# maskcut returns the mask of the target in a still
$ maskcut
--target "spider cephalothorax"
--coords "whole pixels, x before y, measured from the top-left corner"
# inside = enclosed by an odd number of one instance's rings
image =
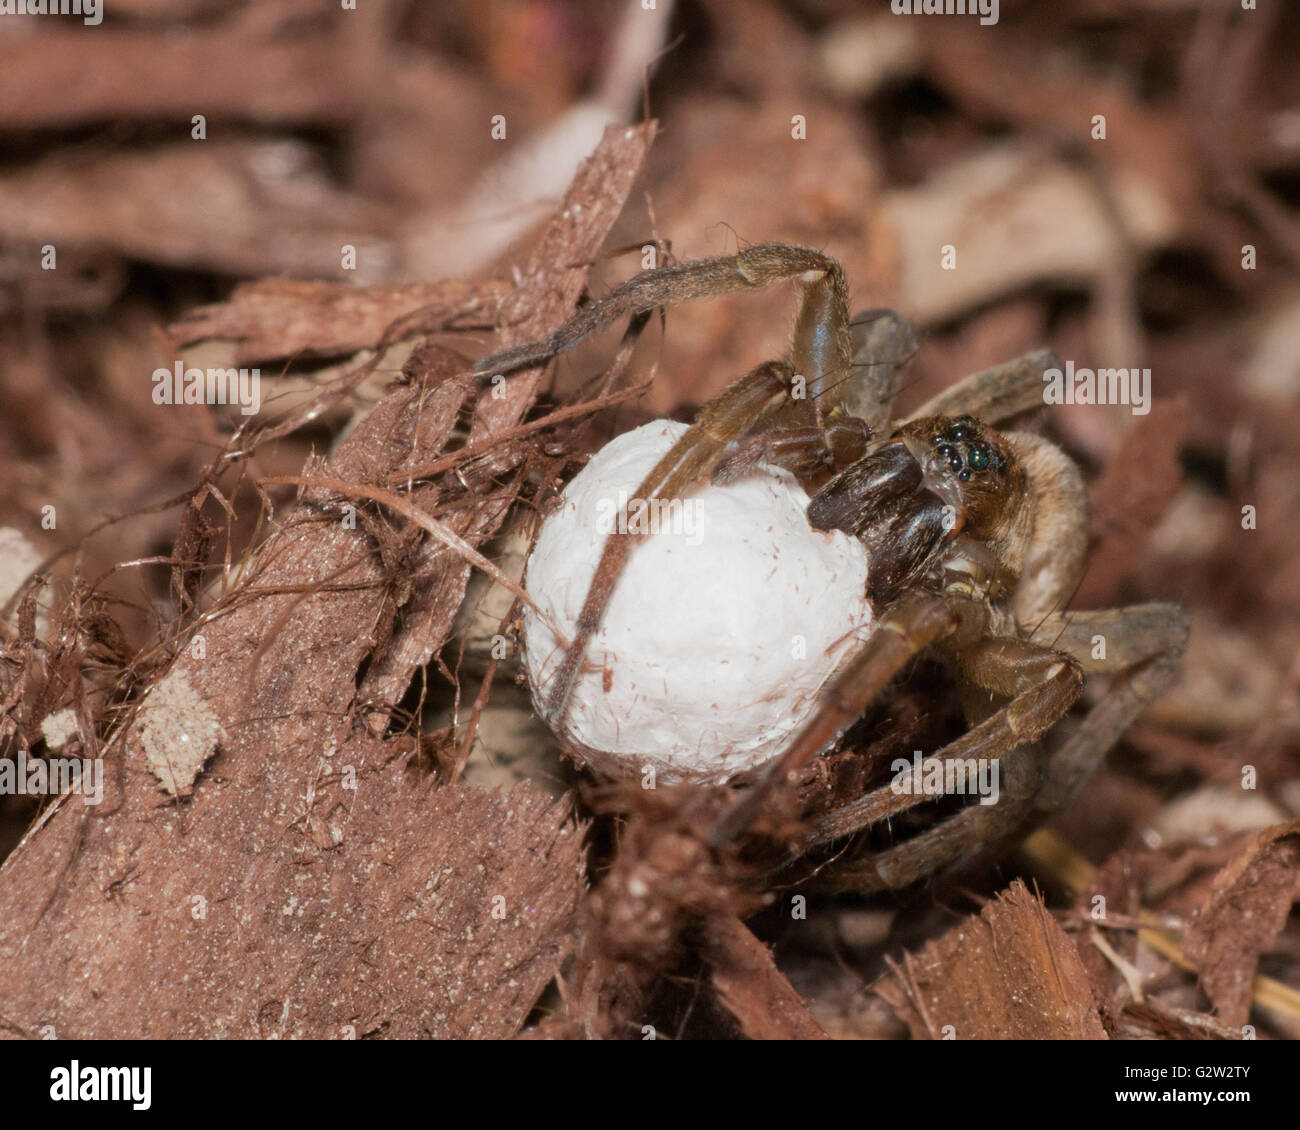
[[[1017,579],[1030,527],[1026,476],[1008,441],[969,416],[925,418],[905,425],[890,439],[834,477],[813,496],[807,513],[815,529],[840,529],[865,543],[872,563],[869,594],[873,601],[884,603],[935,566],[957,543],[967,546],[967,555],[982,560],[982,572],[1005,589]]]
[[[956,671],[969,729],[926,759],[942,768],[970,758],[997,761],[1004,784],[997,804],[966,803],[914,837],[878,852],[849,853],[819,877],[849,889],[898,887],[1007,844],[1062,804],[1145,705],[1173,679],[1187,626],[1176,606],[1157,603],[1109,612],[1064,612],[1081,574],[1088,533],[1081,474],[1065,453],[1044,438],[1000,425],[1043,404],[1043,374],[1057,359],[1043,350],[963,380],[900,421],[892,417],[896,375],[905,359],[903,320],[882,311],[851,321],[840,264],[820,251],[765,243],[725,256],[644,272],[592,303],[548,339],[486,358],[477,371],[496,374],[543,362],[624,315],[640,316],[677,302],[794,279],[803,290],[788,360],[761,363],[709,403],[639,485],[637,498],[679,500],[704,483],[728,483],[764,466],[792,473],[810,494],[806,517],[813,529],[843,531],[862,541],[869,559],[868,597],[875,610],[870,637],[829,680],[816,709],[780,754],[752,778],[703,836],[712,849],[730,848],[780,796],[788,798],[813,759],[828,751],[916,654],[935,647]],[[562,658],[537,696],[544,716],[563,734],[567,703],[637,536],[609,534]],[[795,851],[821,849],[924,802],[924,798],[884,787],[808,817]],[[1102,693],[1062,740],[1044,742],[1083,692],[1085,672],[1102,676]]]

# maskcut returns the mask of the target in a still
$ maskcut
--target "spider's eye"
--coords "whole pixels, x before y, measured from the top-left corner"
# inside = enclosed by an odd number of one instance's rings
[[[988,450],[983,447],[973,447],[968,454],[968,459],[969,465],[973,470],[980,471],[985,470],[989,465],[990,459]]]
[[[956,444],[964,440],[969,440],[971,433],[975,426],[975,416],[959,416],[953,422],[953,427],[948,429],[948,438]]]
[[[963,468],[956,476],[962,481],[968,481],[971,477],[971,471],[967,468]]]

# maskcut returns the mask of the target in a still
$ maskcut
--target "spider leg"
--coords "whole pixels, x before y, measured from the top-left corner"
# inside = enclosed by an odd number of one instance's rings
[[[953,637],[973,640],[984,629],[988,614],[982,605],[955,597],[928,593],[903,598],[881,619],[862,648],[827,686],[821,707],[795,738],[790,746],[718,820],[710,833],[710,844],[717,848],[744,833],[776,793],[797,783],[801,768],[835,741],[852,724],[909,660],[938,640]]]
[[[690,261],[640,273],[586,306],[548,337],[489,355],[474,365],[475,373],[498,374],[542,364],[624,317],[648,312],[687,301],[767,286],[783,280],[798,279],[804,290],[791,341],[791,357],[795,370],[807,380],[807,399],[817,407],[818,418],[842,405],[839,391],[850,376],[853,347],[849,326],[847,285],[838,261],[820,252],[791,245],[770,243],[754,245],[731,255]]]
[[[831,450],[859,458],[866,452],[871,436],[870,427],[863,421],[851,415],[830,420],[824,428],[816,425],[792,428],[775,427],[752,435],[738,442],[713,471],[712,481],[716,483],[733,483],[761,465],[778,466],[790,471],[807,487],[814,490],[835,470],[835,463],[830,454]]]
[[[1001,829],[1021,824],[1041,785],[1042,744],[1034,741],[1007,752],[1000,759],[999,799],[995,806],[971,804],[909,840],[861,860],[837,862],[835,870],[818,883],[826,890],[863,892],[904,887],[960,859],[962,873],[974,871],[994,854],[983,847],[986,835],[998,835]],[[989,815],[992,808],[997,810],[992,819]]]
[[[1044,405],[1042,374],[1048,369],[1060,366],[1060,361],[1052,351],[1044,349],[1025,354],[1018,358],[969,375],[929,400],[906,418],[906,422],[931,416],[958,416],[968,414],[994,424]]]
[[[838,889],[899,888],[947,866],[950,875],[977,870],[997,860],[1011,844],[1064,805],[1131,723],[1174,679],[1187,636],[1187,622],[1177,605],[1156,603],[1124,609],[1050,614],[1036,628],[1027,647],[1049,646],[1074,658],[1080,668],[1092,675],[1112,674],[1114,678],[1066,741],[1043,756],[1040,744],[1024,745],[1002,757],[1001,797],[995,806],[971,805],[917,837],[859,864],[837,868],[833,880]],[[840,810],[825,817],[814,832],[823,841],[847,834],[848,824]],[[1105,640],[1105,655],[1101,656],[1098,640]]]
[[[950,770],[959,770],[961,780],[971,781],[979,759],[999,761],[999,793],[992,804],[973,803],[910,840],[873,857],[852,878],[845,872],[842,880],[877,887],[898,888],[936,871],[980,845],[1002,842],[1020,827],[1040,788],[1040,763],[1033,744],[1067,712],[1083,691],[1083,669],[1072,657],[1042,645],[1008,636],[983,639],[955,653],[963,674],[981,688],[1012,700],[959,738],[937,751],[932,760],[944,764],[944,780],[952,779]],[[897,794],[892,786],[878,790],[820,819],[814,827],[813,844],[825,843],[848,834],[879,818],[875,810],[886,805],[889,812],[913,806],[931,798],[910,793]]]
[[[1063,806],[1128,727],[1174,681],[1189,633],[1188,621],[1177,604],[1153,603],[1121,609],[1060,613],[1046,616],[1033,633],[1034,640],[1052,640],[1054,646],[1073,656],[1090,673],[1114,675],[1109,685],[1064,744],[1050,753],[1047,778],[1034,806],[1043,816]]]
[[[781,244],[759,244],[729,256],[687,262],[636,275],[581,311],[546,339],[488,356],[474,366],[478,373],[497,373],[540,364],[629,313],[633,318],[667,305],[797,277],[803,292],[791,339],[791,361],[761,364],[706,405],[694,425],[661,460],[638,488],[638,499],[673,499],[714,472],[730,445],[750,432],[777,423],[821,438],[822,460],[835,469],[860,456],[866,446],[862,427],[848,423],[840,392],[851,373],[852,340],[849,332],[847,287],[838,261],[817,251]],[[626,535],[615,533],[608,537],[569,646],[542,707],[550,724],[559,725],[591,637],[595,633],[634,542]],[[806,462],[806,451],[791,457]]]

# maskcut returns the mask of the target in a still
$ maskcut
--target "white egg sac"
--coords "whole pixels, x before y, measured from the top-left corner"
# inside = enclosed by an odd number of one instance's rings
[[[661,779],[720,782],[775,758],[814,710],[823,686],[870,631],[871,609],[866,599],[867,559],[862,544],[845,534],[814,531],[806,520],[807,494],[788,472],[763,467],[734,484],[696,486],[684,499],[637,504],[636,488],[688,426],[658,420],[610,441],[577,475],[543,525],[527,566],[526,591],[570,638],[611,528],[649,532],[634,547],[593,638],[564,714],[560,736],[572,753],[606,771],[654,765]],[[530,609],[524,612],[524,654],[534,702],[540,706],[564,655],[545,620]]]

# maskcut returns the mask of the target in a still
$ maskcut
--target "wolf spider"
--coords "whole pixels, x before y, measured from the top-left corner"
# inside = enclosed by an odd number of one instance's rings
[[[1042,403],[1042,371],[1056,360],[1044,350],[965,378],[900,421],[892,421],[900,319],[885,312],[851,321],[846,283],[838,261],[813,249],[771,243],[641,273],[589,304],[545,340],[492,354],[475,365],[479,374],[499,374],[544,363],[625,315],[637,319],[675,303],[794,280],[802,290],[788,360],[761,363],[707,404],[637,490],[639,499],[676,498],[705,480],[726,481],[764,462],[791,470],[810,493],[809,522],[816,529],[844,531],[865,543],[869,564],[869,598],[876,615],[871,636],[825,687],[822,704],[791,744],[713,818],[706,841],[715,851],[738,840],[781,795],[787,800],[810,761],[830,748],[915,656],[939,648],[955,665],[968,731],[933,754],[932,760],[1000,759],[1002,790],[996,805],[966,804],[907,841],[837,861],[833,886],[839,889],[897,888],[1005,848],[1062,805],[1142,710],[1174,678],[1188,628],[1178,606],[1157,602],[1111,611],[1063,612],[1081,574],[1087,543],[1085,492],[1080,473],[1066,454],[1042,437],[997,426]],[[610,535],[543,713],[556,726],[634,538]],[[800,851],[823,848],[930,799],[883,786],[806,821]],[[1107,687],[1071,733],[1047,752],[1042,741],[1084,691],[1085,674],[1110,677]]]

